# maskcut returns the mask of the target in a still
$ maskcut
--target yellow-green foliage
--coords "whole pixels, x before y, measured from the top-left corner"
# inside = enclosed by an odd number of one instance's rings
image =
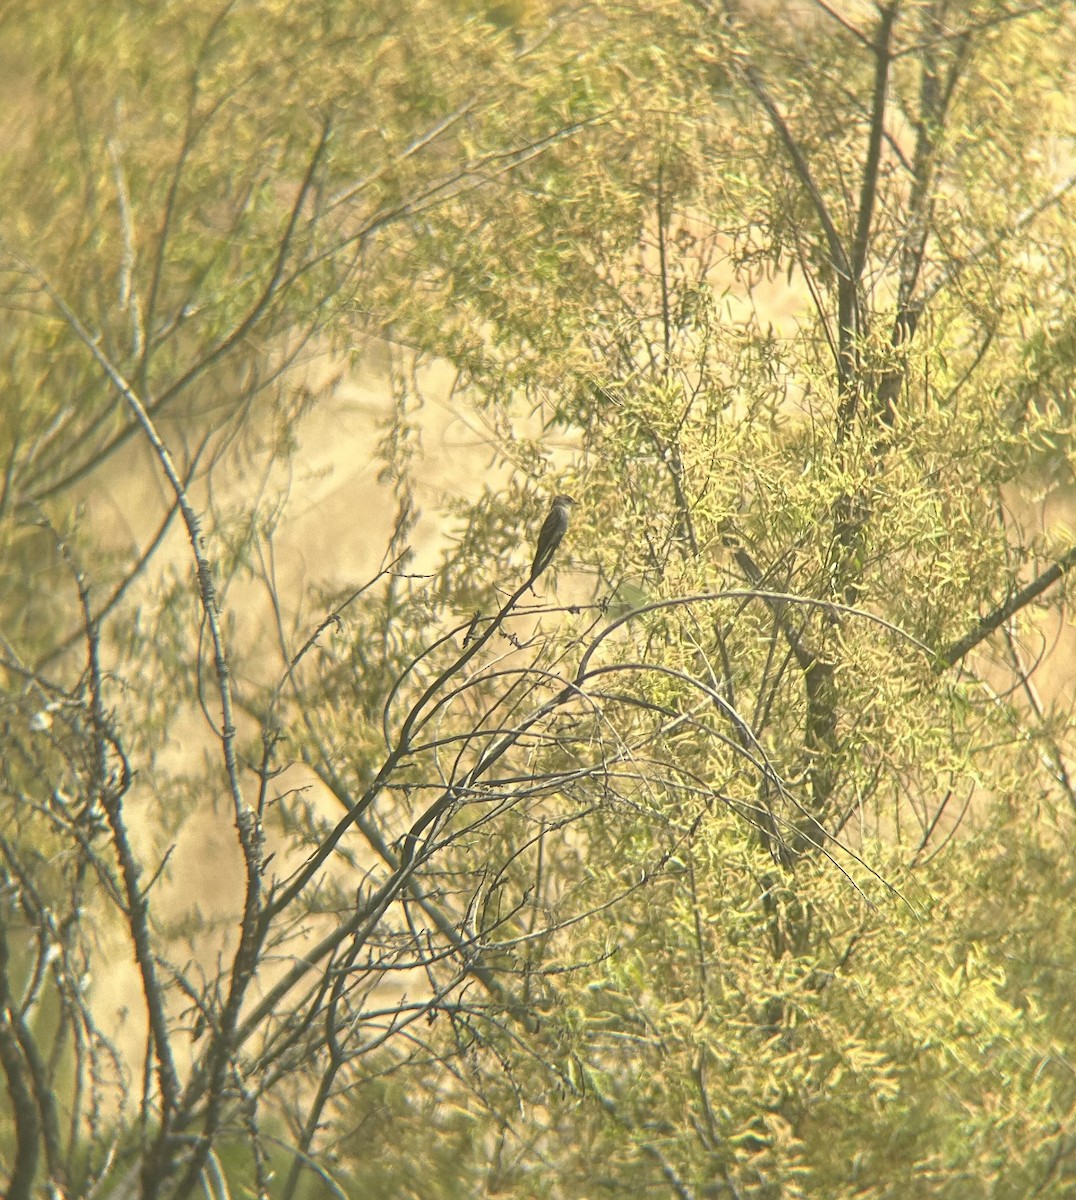
[[[1075,267],[1071,162],[1076,31],[1069,6],[914,0],[882,5],[484,2],[138,4],[115,3],[14,7],[4,18],[14,117],[0,137],[0,554],[0,915],[6,936],[0,974],[8,1079],[35,1078],[38,1108],[92,1096],[30,1174],[74,1195],[63,1154],[112,1180],[153,1149],[169,1190],[191,1145],[214,1147],[193,1187],[297,1196],[705,1197],[709,1200],[1011,1200],[1073,1193],[1072,823],[1070,687],[1034,670],[1067,611],[1073,539],[1036,504],[1072,492]],[[312,346],[352,361],[372,335],[404,348],[386,423],[359,466],[384,481],[398,519],[384,574],[368,586],[304,580],[302,596],[277,590],[272,541],[286,488],[262,462],[302,475],[300,423],[325,398],[287,371]],[[239,864],[227,774],[234,769],[271,848],[244,876],[256,962],[232,962],[240,917],[153,911],[184,833],[218,828]],[[90,509],[109,470],[142,470],[133,394],[158,425],[203,526],[195,539],[221,610],[207,609],[171,493],[129,550],[102,550]],[[165,1042],[195,1090],[176,1133],[155,1143],[167,1079],[160,1043],[140,1041],[136,1065],[106,1056],[90,1017],[104,934],[126,929],[140,961],[139,1022],[158,971]],[[451,365],[461,427],[485,432],[494,486],[444,498],[423,485],[421,364]],[[555,565],[501,622],[552,491],[580,501]],[[451,544],[432,576],[409,571],[418,496],[443,514]],[[239,731],[229,742],[211,625],[219,614]],[[251,585],[272,599],[263,642],[245,626]],[[1058,577],[1006,615],[1002,607],[1054,562]],[[14,1103],[0,1114],[1,1159],[16,1152]],[[142,574],[170,533],[182,565]],[[116,798],[122,798],[139,870],[128,876]],[[109,1120],[132,1156],[112,1166]],[[273,907],[311,862],[306,888]],[[953,649],[987,622],[973,654]],[[196,1092],[219,1066],[217,1096]]]

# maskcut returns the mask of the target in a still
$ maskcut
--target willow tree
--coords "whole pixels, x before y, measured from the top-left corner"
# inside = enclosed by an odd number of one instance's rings
[[[1065,849],[1072,815],[1064,727],[1037,686],[1035,637],[1063,607],[1072,550],[1009,519],[1022,494],[1068,476],[1072,280],[1066,144],[1074,31],[1066,6],[892,2],[773,11],[743,4],[415,5],[387,17],[369,6],[188,8],[150,23],[124,5],[17,23],[37,114],[9,150],[5,186],[5,554],[30,568],[4,594],[4,927],[0,1052],[13,1109],[9,1189],[178,1196],[247,1185],[262,1194],[796,1196],[1061,1193],[1070,1183],[1071,1031],[1053,970],[1072,941]],[[378,450],[400,508],[383,573],[318,595],[318,612],[275,589],[269,547],[273,507],[255,484],[225,513],[214,502],[223,473],[270,428],[283,455],[296,419],[321,398],[297,391],[288,369],[315,340],[346,347],[373,333],[456,365],[454,401],[485,429],[503,487],[448,507],[460,533],[434,579],[409,574],[406,553],[419,461],[402,378],[398,419]],[[105,558],[75,506],[134,440],[165,482],[170,501],[135,560]],[[184,826],[229,827],[239,899],[223,932],[164,906],[173,841]],[[144,1062],[126,1062],[93,1009],[108,929],[137,961]],[[526,592],[529,541],[554,490],[581,502],[553,567]],[[272,644],[239,642],[243,578],[270,593]],[[194,710],[210,736],[207,766],[156,755]],[[140,591],[170,524],[184,526],[190,567]]]
[[[515,866],[522,911],[502,937],[543,1019],[533,1041],[467,1030],[490,1056],[459,1084],[469,1110],[496,1113],[496,1133],[474,1138],[463,1181],[526,1195],[991,1195],[1062,1194],[1072,1183],[1072,1026],[1057,998],[1073,941],[1067,902],[1074,795],[1067,766],[1067,575],[1076,557],[1066,530],[1040,520],[1043,495],[1063,502],[1072,476],[1072,18],[1064,5],[893,3],[782,9],[742,4],[643,5],[592,16],[591,47],[615,46],[612,75],[587,75],[612,115],[504,185],[496,213],[462,204],[429,234],[424,308],[409,337],[451,357],[501,441],[520,488],[486,497],[444,575],[447,598],[480,608],[514,561],[521,497],[546,476],[582,501],[565,596],[599,603],[610,626],[597,635],[585,614],[564,629],[562,677],[582,689],[573,735],[582,746],[617,744],[629,760],[562,791],[553,813],[584,815],[558,859],[548,839],[525,860],[519,835],[481,850]],[[528,920],[547,911],[578,922],[558,941],[530,939]]]

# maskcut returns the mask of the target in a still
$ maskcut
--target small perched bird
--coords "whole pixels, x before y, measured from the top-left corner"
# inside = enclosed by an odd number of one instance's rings
[[[568,528],[570,508],[577,503],[571,496],[559,494],[554,497],[551,508],[540,530],[535,553],[527,585],[531,585],[550,564]]]

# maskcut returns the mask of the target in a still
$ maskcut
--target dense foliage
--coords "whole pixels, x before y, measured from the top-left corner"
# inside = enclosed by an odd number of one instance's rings
[[[1072,216],[1076,27],[1069,4],[986,0],[554,3],[194,3],[160,10],[116,3],[17,7],[4,18],[10,115],[0,134],[1,456],[0,583],[0,1158],[9,1195],[278,1196],[1064,1197],[1076,1186],[1073,870],[1068,575],[1076,554],[1060,512],[1073,494],[1076,254]],[[311,364],[329,361],[364,379],[380,353],[392,359],[383,427],[364,449],[382,488],[349,535],[386,529],[368,576],[345,579],[329,556],[294,593],[278,582],[276,533],[303,492],[306,423],[338,401]],[[454,373],[449,402],[480,438],[472,491],[439,504],[447,536],[432,563],[411,551],[433,453],[422,441],[433,376]],[[553,567],[525,591],[534,533],[555,491],[580,502]],[[102,996],[111,964],[135,962],[126,1027],[112,1028]],[[212,860],[219,895],[191,895],[181,882],[184,857]],[[114,494],[147,497],[116,532],[102,516]]]

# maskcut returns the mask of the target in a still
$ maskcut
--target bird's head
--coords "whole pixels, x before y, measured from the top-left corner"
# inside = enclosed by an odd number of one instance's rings
[[[558,494],[554,496],[552,503],[559,506],[566,507],[575,506],[578,502],[570,496],[563,494]]]

